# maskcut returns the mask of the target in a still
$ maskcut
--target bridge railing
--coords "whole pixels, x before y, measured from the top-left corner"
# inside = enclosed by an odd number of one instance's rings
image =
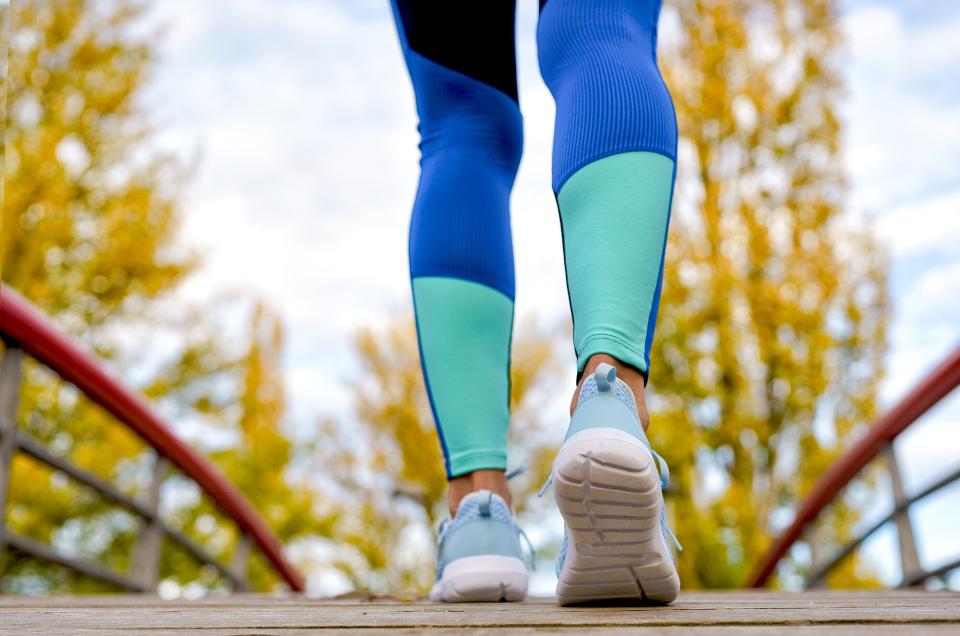
[[[254,545],[293,591],[303,591],[303,578],[284,557],[281,543],[249,502],[208,460],[177,437],[145,401],[108,374],[97,361],[53,327],[49,320],[7,286],[0,287],[0,337],[5,345],[0,370],[0,555],[6,549],[63,567],[129,591],[148,592],[155,590],[159,579],[161,551],[164,538],[173,542],[200,564],[214,568],[236,591],[248,590],[247,569],[251,549]],[[24,357],[30,356],[79,389],[84,395],[142,438],[156,452],[151,481],[145,498],[130,497],[114,484],[74,464],[22,430],[17,423],[18,401]],[[19,452],[68,476],[139,518],[141,527],[133,551],[130,572],[119,572],[102,565],[60,553],[54,547],[11,532],[5,523],[13,457]],[[221,562],[184,533],[166,523],[159,513],[161,486],[173,466],[189,478],[235,523],[241,535],[230,563]]]
[[[815,521],[822,511],[842,494],[846,486],[869,464],[877,458],[882,460],[889,475],[893,494],[893,508],[888,514],[824,559],[820,559],[819,550],[813,550],[813,561],[803,581],[807,587],[824,586],[827,575],[878,531],[891,522],[896,526],[902,575],[900,587],[919,585],[932,578],[940,578],[960,567],[960,558],[944,563],[933,569],[923,569],[919,558],[913,525],[909,513],[910,507],[960,479],[960,463],[943,477],[913,495],[906,494],[893,443],[897,436],[948,395],[960,384],[960,347],[957,347],[907,395],[874,424],[864,436],[836,461],[814,486],[808,496],[800,504],[792,522],[773,542],[766,554],[759,561],[748,582],[751,587],[764,587],[780,562],[796,542],[806,536],[815,541]]]

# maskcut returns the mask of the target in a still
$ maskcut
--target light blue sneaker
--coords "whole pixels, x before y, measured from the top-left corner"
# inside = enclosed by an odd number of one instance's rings
[[[436,580],[430,595],[431,601],[453,602],[520,601],[525,598],[528,585],[528,571],[522,557],[521,538],[525,536],[518,526],[509,507],[503,498],[485,489],[466,495],[460,503],[455,517],[441,524],[439,535]]]
[[[652,450],[640,423],[633,393],[624,382],[616,378],[616,368],[602,363],[584,383],[564,442],[554,462],[551,477],[558,506],[565,522],[565,535],[557,565],[557,598],[560,605],[612,599],[636,600],[669,603],[677,597],[680,583],[670,542],[681,548],[666,524],[662,492],[669,478],[666,463]]]

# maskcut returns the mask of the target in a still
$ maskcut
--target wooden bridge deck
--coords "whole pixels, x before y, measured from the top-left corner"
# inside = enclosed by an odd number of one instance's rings
[[[191,601],[164,601],[152,596],[40,597],[0,597],[0,634],[109,634],[120,633],[234,635],[247,634],[302,634],[320,631],[364,633],[435,633],[472,631],[592,633],[598,631],[653,634],[867,634],[893,634],[960,633],[960,593],[909,591],[855,592],[818,591],[799,593],[741,591],[733,592],[688,592],[669,607],[616,607],[560,608],[548,600],[534,600],[521,604],[490,604],[448,605],[381,599],[312,600],[299,597],[237,595]]]

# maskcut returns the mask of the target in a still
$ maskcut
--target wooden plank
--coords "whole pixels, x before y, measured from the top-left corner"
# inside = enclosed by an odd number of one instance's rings
[[[195,630],[208,634],[272,633],[294,634],[315,630],[393,629],[402,632],[472,628],[518,631],[583,631],[657,628],[662,633],[744,633],[748,628],[756,633],[900,633],[909,629],[910,635],[960,631],[960,594],[952,592],[822,592],[808,593],[758,592],[689,593],[668,607],[619,607],[559,608],[551,600],[539,599],[520,604],[434,604],[422,601],[368,600],[312,600],[299,597],[240,595],[189,601],[165,601],[148,597],[112,596],[55,598],[3,597],[0,633],[63,632],[80,633],[135,631],[155,633],[190,633]]]
[[[424,603],[425,599],[409,598],[387,595],[382,596],[360,593],[353,593],[338,597],[310,597],[286,594],[275,595],[251,593],[213,593],[195,600],[165,600],[155,595],[98,595],[76,596],[71,595],[31,596],[0,595],[0,607],[107,607],[132,605],[139,607],[168,607],[174,605],[194,607],[215,606],[270,607],[282,605],[340,606],[354,604]],[[838,603],[842,602],[917,605],[929,604],[935,606],[951,600],[960,600],[960,593],[948,591],[902,590],[823,590],[792,592],[747,589],[731,591],[682,591],[682,602],[688,606],[712,606],[721,605],[728,607],[751,606],[761,602],[767,607],[794,607],[799,604]],[[551,598],[530,597],[527,604],[551,604]]]
[[[400,635],[481,634],[499,633],[510,634],[577,634],[584,636],[585,630],[579,627],[528,627],[499,630],[451,627],[431,628],[368,628],[359,633],[356,629],[338,628],[325,629],[301,628],[276,630],[270,629],[211,629],[195,630],[188,628],[154,629],[145,630],[131,629],[117,629],[108,627],[95,629],[73,628],[64,633],[80,636],[88,636],[128,634],[158,636],[243,636],[276,634],[286,636],[303,636],[321,634],[341,634],[353,636],[383,635],[396,636]],[[818,636],[900,636],[904,634],[902,627],[893,625],[868,626],[862,625],[839,625],[823,626],[802,625],[798,626],[706,626],[693,629],[686,627],[625,627],[586,629],[587,634],[599,633],[620,636],[640,634],[644,636],[684,636],[692,633],[698,636]],[[956,626],[929,625],[918,631],[922,635],[957,635]],[[45,636],[55,632],[39,629],[19,631],[20,636]]]

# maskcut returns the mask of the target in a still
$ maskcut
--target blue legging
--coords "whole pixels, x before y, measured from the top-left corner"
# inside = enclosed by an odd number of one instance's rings
[[[405,61],[413,83],[421,138],[421,174],[410,225],[409,262],[422,367],[450,478],[480,469],[505,469],[510,386],[509,371],[515,288],[509,201],[522,150],[522,121],[518,103],[515,51],[515,0],[466,1],[392,0]],[[541,72],[556,102],[552,185],[558,204],[578,372],[592,355],[605,352],[647,374],[658,303],[675,171],[677,130],[673,104],[656,64],[656,39],[660,0],[541,0],[537,39]]]

